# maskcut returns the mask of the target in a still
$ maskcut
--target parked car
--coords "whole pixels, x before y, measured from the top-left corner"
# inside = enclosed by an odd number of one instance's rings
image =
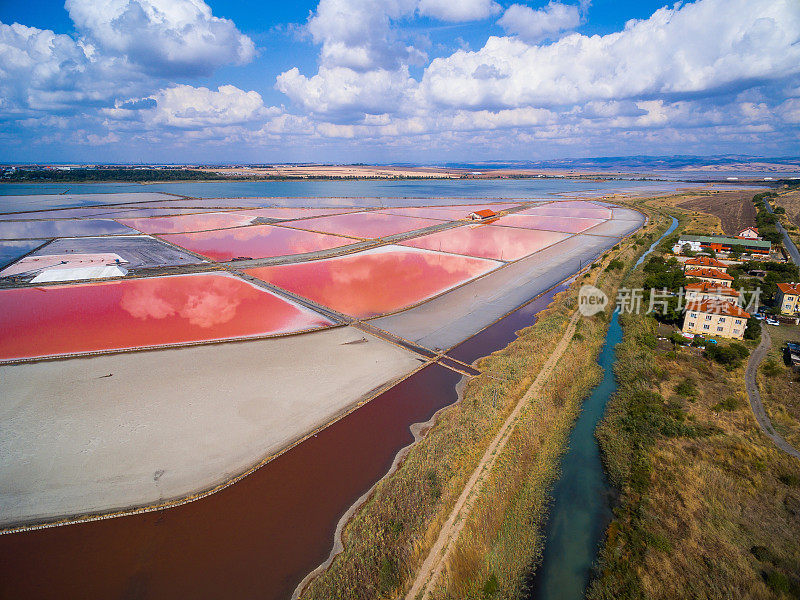
[[[757,314],[753,315],[755,319],[760,320],[764,320],[765,316],[761,313],[755,313]]]
[[[768,316],[765,320],[767,324],[771,325],[776,326],[780,325],[779,321],[776,320],[769,317]]]

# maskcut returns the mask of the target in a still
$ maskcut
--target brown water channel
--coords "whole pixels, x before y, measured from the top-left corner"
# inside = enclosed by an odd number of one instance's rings
[[[457,400],[456,386],[461,374],[431,364],[232,486],[201,500],[161,511],[9,535],[0,536],[0,598],[216,598],[220,597],[286,599],[305,575],[325,560],[332,549],[334,532],[341,515],[389,469],[398,451],[413,441],[409,425],[429,420],[435,412]],[[537,312],[547,305],[560,288],[555,288],[454,348],[451,355],[467,363],[503,347],[514,339],[514,332],[533,323]]]

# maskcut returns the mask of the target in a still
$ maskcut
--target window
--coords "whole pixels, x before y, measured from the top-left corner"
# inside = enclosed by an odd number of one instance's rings
[[[712,315],[706,315],[706,320],[710,320],[712,319]]]
[[[718,332],[722,332],[724,328],[722,327],[717,327],[717,330]]]
[[[693,312],[691,313],[690,314],[690,318],[694,319],[695,318],[697,317],[697,313]]]
[[[727,320],[723,317],[719,319],[719,323],[723,323]]]
[[[706,325],[703,325],[703,329],[707,330],[711,328],[710,327],[708,324],[704,324]]]
[[[737,325],[740,325],[742,322],[742,320],[740,319],[736,319],[734,323]]]
[[[733,329],[733,333],[736,334],[737,334],[741,331],[738,329]]]

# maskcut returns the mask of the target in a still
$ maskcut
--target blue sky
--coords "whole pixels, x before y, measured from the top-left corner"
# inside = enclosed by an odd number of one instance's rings
[[[458,160],[523,159],[640,154],[748,154],[773,156],[800,155],[800,4],[795,0],[704,0],[667,6],[653,1],[503,2],[488,0],[324,0],[309,2],[166,0],[68,0],[64,2],[0,3],[0,161],[153,162],[440,162]]]

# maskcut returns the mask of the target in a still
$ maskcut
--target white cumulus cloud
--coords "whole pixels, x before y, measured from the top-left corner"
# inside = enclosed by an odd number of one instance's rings
[[[255,56],[254,42],[238,30],[232,21],[213,16],[210,7],[201,0],[105,0],[101,2],[94,0],[66,0],[65,6],[79,31],[107,52],[125,55],[129,60],[146,68],[151,73],[165,75],[207,75],[224,64],[244,64]]]
[[[449,22],[460,22],[482,20],[497,14],[501,11],[501,6],[492,0],[419,0],[418,11],[422,15]]]
[[[507,32],[518,36],[525,41],[534,42],[553,36],[561,32],[575,28],[580,24],[581,16],[578,6],[551,1],[543,8],[535,10],[528,6],[518,4],[514,4],[508,7],[497,23]]]
[[[483,48],[475,52],[460,51],[448,57],[435,59],[426,70],[422,82],[422,92],[433,104],[463,108],[539,106],[544,107],[608,99],[620,99],[658,94],[707,94],[730,87],[752,85],[753,80],[777,79],[800,73],[800,3],[795,0],[701,0],[692,4],[657,10],[649,19],[629,22],[623,31],[603,36],[569,35],[550,45],[533,45],[516,38],[491,37]],[[486,73],[492,70],[500,75],[496,78],[476,77],[476,72]],[[707,32],[713,22],[714,35]]]

